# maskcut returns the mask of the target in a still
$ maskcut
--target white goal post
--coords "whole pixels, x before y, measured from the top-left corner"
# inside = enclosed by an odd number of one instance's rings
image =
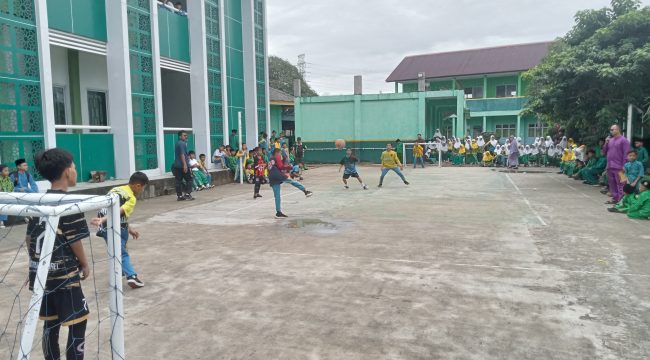
[[[399,160],[401,160],[403,165],[406,166],[408,162],[407,161],[407,156],[406,154],[407,146],[410,146],[411,151],[412,150],[415,143],[402,143],[402,159]],[[442,167],[442,152],[438,151],[438,167]],[[428,144],[427,142],[419,144],[424,148],[424,153],[426,153]]]
[[[94,211],[105,208],[109,208],[106,227],[108,232],[107,241],[109,259],[109,303],[112,334],[110,339],[112,359],[125,359],[123,328],[124,313],[123,308],[120,224],[120,203],[118,194],[101,196],[58,194],[28,193],[6,193],[0,192],[0,215],[28,216],[46,218],[47,226],[42,246],[41,254],[34,283],[33,291],[27,312],[24,318],[24,325],[19,348],[18,360],[29,360],[37,325],[46,282],[50,265],[59,219],[63,216]]]

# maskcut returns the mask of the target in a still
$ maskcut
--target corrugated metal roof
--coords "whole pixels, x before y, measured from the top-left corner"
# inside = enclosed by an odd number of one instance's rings
[[[554,42],[542,42],[477,49],[410,56],[406,57],[402,61],[387,79],[386,82],[417,80],[419,72],[424,72],[427,78],[440,78],[461,76],[491,74],[524,71],[528,70],[539,64],[544,56],[548,53],[548,48]]]
[[[271,102],[277,101],[280,102],[294,102],[294,97],[280,90],[273,88],[269,88],[269,97]]]

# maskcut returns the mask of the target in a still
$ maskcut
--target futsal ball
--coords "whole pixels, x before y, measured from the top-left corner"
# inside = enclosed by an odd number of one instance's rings
[[[335,141],[335,145],[337,149],[341,150],[341,149],[345,148],[346,144],[344,140],[340,139],[339,139]]]

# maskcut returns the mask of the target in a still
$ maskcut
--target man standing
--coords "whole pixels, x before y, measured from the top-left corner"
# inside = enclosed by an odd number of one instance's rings
[[[25,159],[19,159],[15,161],[16,171],[10,174],[10,178],[13,183],[15,192],[34,193],[38,193],[38,187],[32,175],[28,171],[28,165]]]
[[[238,133],[236,129],[232,129],[229,139],[229,145],[230,145],[232,149],[238,149],[239,147]]]
[[[623,195],[623,185],[621,173],[624,171],[624,166],[626,162],[627,154],[630,149],[630,143],[625,137],[621,135],[621,131],[619,125],[615,124],[610,127],[610,135],[607,139],[603,147],[603,152],[607,157],[607,174],[609,191],[612,197],[612,200],[607,202],[609,204],[615,204],[619,202]]]
[[[175,188],[177,195],[177,201],[194,200],[191,194],[193,181],[191,172],[188,165],[189,159],[187,146],[186,141],[187,143],[188,134],[181,130],[178,134],[178,140],[175,146],[175,159],[172,168],[172,173],[175,178]]]
[[[518,169],[519,161],[519,145],[517,139],[512,135],[511,134],[509,138],[510,142],[509,147],[508,164],[508,168]]]
[[[305,150],[307,150],[306,144],[305,146],[302,142],[302,138],[298,136],[295,148],[295,161],[299,164],[302,169],[306,170],[305,166],[304,165],[304,158]]]

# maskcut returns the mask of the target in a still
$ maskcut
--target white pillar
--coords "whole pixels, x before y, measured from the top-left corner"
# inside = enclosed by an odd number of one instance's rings
[[[127,0],[115,0],[106,2],[107,32],[108,41],[107,46],[107,64],[108,86],[108,108],[113,136],[116,179],[128,179],[135,170],[135,158],[133,132],[131,87],[128,34]]]
[[[219,0],[219,14],[220,18],[219,21],[220,27],[221,67],[222,91],[223,126],[223,145],[229,145],[229,136],[230,132],[229,125],[228,89],[227,66],[226,41],[225,21],[224,0]]]
[[[267,15],[267,11],[266,0],[263,0],[263,20],[264,28],[263,26],[264,38],[263,40],[264,42],[265,82],[265,99],[266,129],[266,133],[269,137],[271,133],[270,106],[270,97],[269,74],[268,51]]]
[[[56,138],[53,99],[53,90],[51,60],[49,41],[49,29],[46,0],[35,0],[35,10],[39,61],[41,100],[43,123],[44,147],[47,149],[56,147]]]
[[[242,20],[242,32],[245,90],[245,110],[246,142],[249,147],[257,146],[258,127],[257,120],[257,90],[256,67],[255,38],[254,5],[254,0],[241,0]]]
[[[207,48],[205,34],[205,5],[203,0],[188,0],[188,10],[190,49],[191,56],[190,75],[192,126],[195,142],[195,150],[197,154],[205,153],[207,157],[211,158],[212,153],[210,140],[211,136],[210,128],[209,105],[207,74],[208,69],[207,58]]]
[[[157,1],[150,1],[151,27],[152,55],[153,72],[152,70],[154,91],[155,114],[156,128],[157,162],[158,168],[153,170],[154,174],[161,174],[165,173],[164,129],[164,119],[162,99],[162,86],[160,60],[160,48],[158,20],[158,5]]]

